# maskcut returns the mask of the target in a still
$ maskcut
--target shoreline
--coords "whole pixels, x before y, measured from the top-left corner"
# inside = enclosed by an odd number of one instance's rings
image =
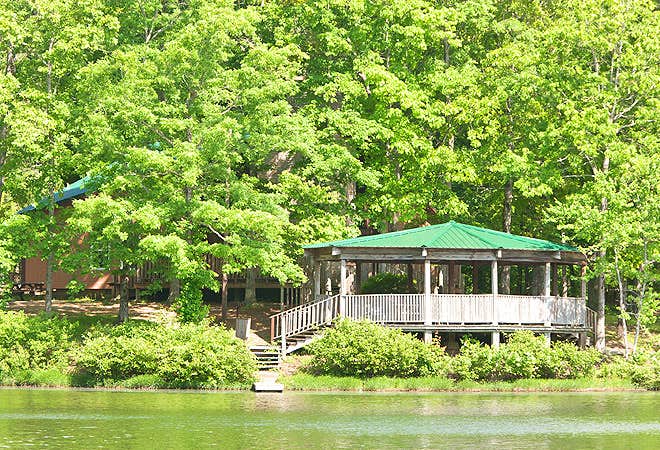
[[[650,392],[654,391],[635,386],[628,380],[612,380],[572,379],[564,380],[526,379],[509,382],[466,382],[457,383],[452,380],[427,378],[391,379],[378,378],[361,380],[350,377],[336,377],[328,378],[312,376],[306,376],[302,381],[295,376],[282,376],[277,380],[285,385],[285,392],[294,393],[407,393],[414,394],[443,393],[563,393]],[[250,388],[239,388],[235,387],[200,389],[140,387],[104,386],[91,387],[58,385],[23,385],[1,384],[0,390],[40,390],[98,392],[152,392],[169,393],[173,392],[188,393],[242,393],[251,392]],[[432,386],[433,381],[443,383],[445,386]],[[380,386],[369,384],[375,380]],[[361,385],[355,384],[356,380],[361,381]]]

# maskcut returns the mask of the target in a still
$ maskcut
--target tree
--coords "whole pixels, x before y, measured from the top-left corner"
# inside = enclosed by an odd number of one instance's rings
[[[657,105],[659,72],[657,63],[658,43],[649,30],[658,30],[658,17],[649,1],[589,1],[579,7],[568,6],[545,36],[546,59],[562,62],[552,74],[558,114],[555,137],[568,151],[563,161],[565,176],[579,180],[558,206],[549,211],[562,230],[567,231],[593,255],[595,264],[594,274],[598,279],[597,333],[596,346],[604,350],[606,269],[614,256],[610,238],[612,222],[608,218],[614,217],[608,212],[613,202],[619,202],[611,188],[624,173],[627,166],[637,157],[644,154],[657,159],[658,146],[651,130],[657,129]]]

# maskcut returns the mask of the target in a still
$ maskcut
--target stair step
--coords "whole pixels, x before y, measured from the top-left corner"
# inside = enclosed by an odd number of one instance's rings
[[[276,369],[279,368],[281,360],[280,353],[279,349],[272,346],[260,345],[262,346],[252,346],[248,349],[253,353],[257,361],[257,367],[262,370]]]

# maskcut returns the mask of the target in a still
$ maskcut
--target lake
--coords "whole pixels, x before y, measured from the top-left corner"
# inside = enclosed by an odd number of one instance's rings
[[[280,394],[173,392],[137,392],[62,390],[0,389],[0,447],[21,448],[46,445],[52,448],[194,448],[207,447],[230,448],[491,448],[609,448],[660,449],[660,394],[643,392],[575,393],[368,393],[290,393]]]

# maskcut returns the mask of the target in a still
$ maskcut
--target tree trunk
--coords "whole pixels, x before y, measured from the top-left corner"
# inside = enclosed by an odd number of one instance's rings
[[[647,285],[647,281],[645,272],[647,265],[649,262],[648,258],[647,241],[645,239],[643,245],[643,261],[639,270],[639,277],[637,287],[638,298],[635,331],[632,353],[636,353],[641,327],[641,316],[645,301],[645,296]]]
[[[245,299],[245,303],[248,304],[254,303],[256,300],[256,268],[250,268],[246,270],[246,278]]]
[[[52,309],[53,291],[53,275],[54,255],[52,251],[48,255],[46,270],[46,278],[45,287],[46,291],[45,296],[45,311],[49,313]]]
[[[346,203],[348,206],[349,210],[346,211],[346,222],[347,226],[352,226],[354,223],[350,212],[354,207],[354,200],[356,196],[357,187],[356,182],[352,181],[347,183],[345,187]]]
[[[507,233],[511,232],[512,211],[513,189],[513,180],[509,179],[506,184],[504,190],[503,215],[503,231]],[[510,265],[502,265],[501,274],[501,294],[510,294]]]
[[[227,274],[223,272],[220,278],[222,278],[221,285],[221,321],[226,322],[228,314],[228,278]]]
[[[166,305],[171,305],[175,303],[178,299],[180,295],[181,286],[181,282],[179,278],[175,278],[170,281],[168,297],[166,301]]]
[[[52,309],[53,291],[53,271],[55,260],[55,256],[53,250],[50,250],[47,259],[45,291],[46,289],[45,298],[45,312],[50,313]],[[49,228],[53,226],[54,216],[54,190],[51,191],[49,211],[48,211],[50,223],[48,224]],[[52,241],[52,232],[50,232],[51,239]]]
[[[129,281],[129,277],[123,274],[120,279],[120,293],[119,306],[118,323],[124,323],[128,320],[129,316],[129,289],[128,285]]]
[[[597,291],[598,297],[596,321],[595,340],[595,345],[596,349],[602,352],[605,351],[606,346],[605,337],[605,277],[602,273],[597,279]],[[604,252],[600,252],[603,253],[600,257],[604,257]]]
[[[615,258],[615,265],[619,290],[619,307],[621,315],[620,320],[622,331],[622,338],[624,342],[624,356],[627,360],[629,355],[627,335],[626,310],[626,295],[625,288],[618,261],[618,252],[615,248],[614,252]]]

